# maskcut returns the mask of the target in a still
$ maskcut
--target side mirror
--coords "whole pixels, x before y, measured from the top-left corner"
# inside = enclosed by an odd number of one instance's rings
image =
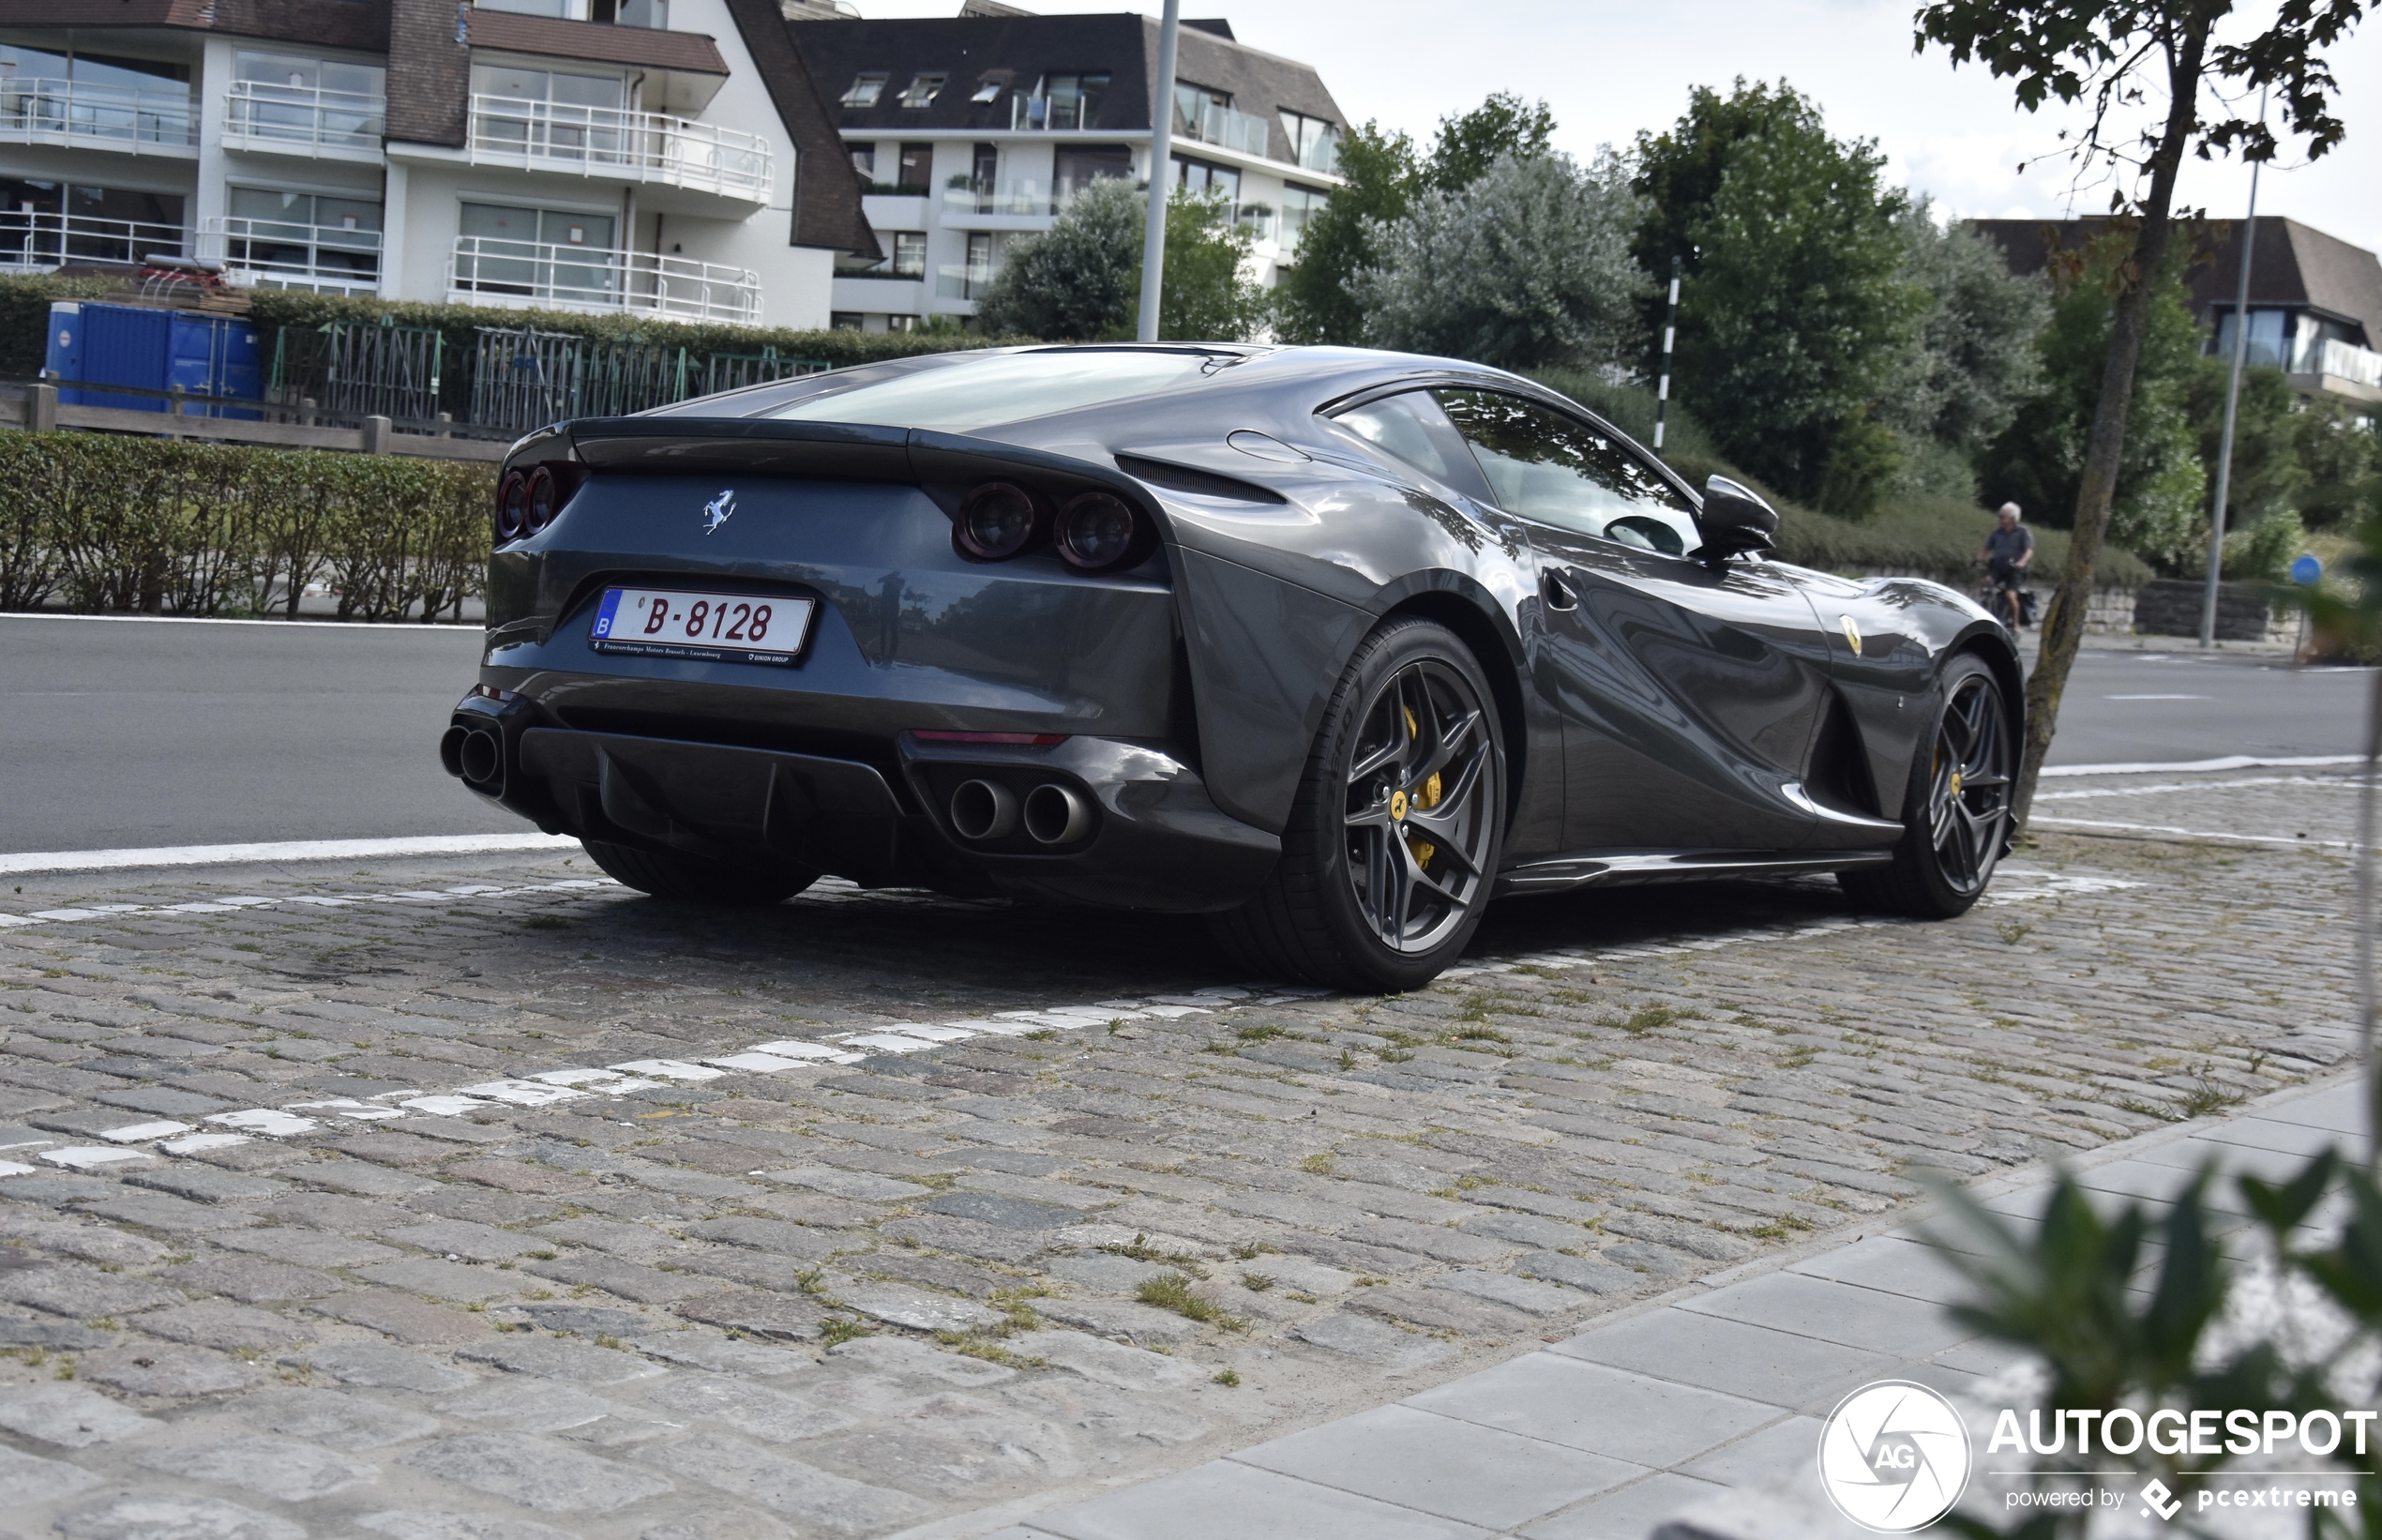
[[[1749,488],[1716,474],[1709,478],[1697,523],[1705,542],[1696,555],[1709,562],[1719,562],[1743,552],[1767,551],[1773,547],[1780,521],[1778,514]]]

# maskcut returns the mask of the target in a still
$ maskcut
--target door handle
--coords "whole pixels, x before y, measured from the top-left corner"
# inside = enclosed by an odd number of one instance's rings
[[[1542,600],[1549,610],[1567,611],[1576,608],[1576,596],[1556,569],[1548,568],[1542,573]]]

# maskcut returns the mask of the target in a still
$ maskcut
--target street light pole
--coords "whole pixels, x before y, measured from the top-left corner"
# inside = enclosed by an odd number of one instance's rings
[[[2199,641],[2202,648],[2213,647],[2235,438],[2239,393],[2246,357],[2247,337],[2246,310],[2254,244],[2254,225],[2261,162],[2254,159],[2248,215],[2240,243],[2234,336],[2222,431],[2219,473],[2214,494]],[[2262,87],[2259,118],[2263,122],[2268,98]]]
[[[1158,340],[1167,206],[1172,189],[1170,152],[1180,0],[1164,0],[1153,115],[1148,204],[1137,336],[1144,343]]]
[[[1658,389],[1657,417],[1652,446],[1659,453],[1664,446],[1667,401],[1670,388],[1672,356],[1675,339],[1676,314],[1681,291],[1681,259],[1675,254],[1672,264],[1662,352],[1663,358]]]

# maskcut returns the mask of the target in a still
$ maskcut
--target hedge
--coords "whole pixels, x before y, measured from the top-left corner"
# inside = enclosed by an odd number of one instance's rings
[[[312,451],[289,452],[116,435],[64,432],[0,432],[0,611],[35,610],[60,599],[68,610],[206,616],[294,615],[307,584],[325,580],[337,595],[339,618],[371,621],[459,614],[463,598],[482,593],[490,537],[493,466]]]

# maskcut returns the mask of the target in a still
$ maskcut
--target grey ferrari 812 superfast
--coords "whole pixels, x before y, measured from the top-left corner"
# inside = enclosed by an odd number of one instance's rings
[[[483,667],[440,744],[445,766],[474,792],[584,847],[619,882],[671,902],[773,905],[830,872],[864,884],[1205,915],[1244,965],[1344,989],[1411,989],[1459,957],[1492,899],[1604,884],[1755,874],[1832,873],[1860,907],[1950,917],[1976,901],[2007,847],[2022,677],[2011,637],[1990,614],[1943,585],[1909,579],[1848,580],[1770,560],[1778,517],[1753,491],[1715,476],[1699,492],[1598,415],[1527,379],[1460,361],[1340,348],[1162,344],[1012,348],[926,355],[762,385],[627,417],[564,421],[513,445],[499,481]]]

